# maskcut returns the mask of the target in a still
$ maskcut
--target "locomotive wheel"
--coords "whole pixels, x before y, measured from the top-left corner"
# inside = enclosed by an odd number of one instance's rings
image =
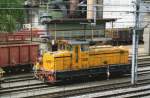
[[[42,74],[41,76],[40,74],[39,79],[42,80],[43,78]]]
[[[14,67],[14,71],[17,73],[20,72],[20,69],[16,67],[15,69]]]
[[[42,76],[41,79],[44,83],[45,81],[45,76]]]
[[[9,74],[13,72],[11,68],[7,70],[9,71],[8,72]]]

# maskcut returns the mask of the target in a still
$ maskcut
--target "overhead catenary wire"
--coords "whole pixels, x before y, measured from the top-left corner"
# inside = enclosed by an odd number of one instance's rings
[[[126,4],[121,3],[119,4],[96,4],[96,6],[135,6],[135,3],[133,2]],[[24,3],[20,3],[20,7],[22,4],[22,6],[27,5],[31,6],[40,5],[47,5],[47,4],[51,5],[55,4],[52,2],[50,3],[32,3],[26,4]],[[16,5],[16,3],[0,3],[0,5]],[[57,3],[64,4],[74,4],[71,2],[67,2],[63,1],[65,2],[59,2]],[[93,4],[86,4],[82,3],[84,4],[78,4],[78,6],[82,6],[91,5]],[[141,5],[142,5],[142,6],[146,4],[147,3],[142,2],[144,3],[139,4]]]
[[[135,12],[144,13],[150,13],[150,11],[136,11],[132,10],[134,11],[130,10],[120,10],[116,11],[112,10],[105,11],[107,10],[104,11],[98,10],[95,12],[102,12],[106,13],[104,12],[109,13],[111,12],[116,13],[129,13],[127,14],[132,13],[137,13]],[[38,9],[40,8],[0,8],[0,10],[31,10]],[[69,9],[60,9],[62,10],[58,9],[49,9],[49,11],[66,11],[64,10],[69,11],[71,10]],[[83,11],[94,11],[92,10],[76,10],[76,12]]]

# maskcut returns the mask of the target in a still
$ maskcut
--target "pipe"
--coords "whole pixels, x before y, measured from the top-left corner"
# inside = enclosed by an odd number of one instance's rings
[[[96,0],[87,0],[87,19],[94,19],[94,6],[96,2],[94,1]]]

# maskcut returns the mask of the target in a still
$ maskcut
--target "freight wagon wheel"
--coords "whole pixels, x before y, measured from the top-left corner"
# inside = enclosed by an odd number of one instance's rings
[[[26,70],[24,68],[20,70],[23,72]]]
[[[20,70],[17,66],[15,69],[14,67],[14,71],[17,73],[20,72],[21,68]]]
[[[22,72],[29,72],[29,66],[23,66],[22,68]]]
[[[13,72],[11,68],[10,68],[7,70],[9,74]]]
[[[92,78],[92,75],[88,75],[89,78]]]

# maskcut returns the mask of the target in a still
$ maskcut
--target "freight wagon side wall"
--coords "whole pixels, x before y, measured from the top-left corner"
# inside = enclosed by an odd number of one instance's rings
[[[15,65],[20,63],[20,56],[19,58],[20,54],[20,48],[19,50],[20,46],[12,46],[7,48],[9,48],[9,55],[8,53],[9,57],[8,59],[9,59],[8,65],[12,66],[16,66]]]
[[[0,46],[0,67],[7,67],[11,66],[22,65],[31,64],[35,62],[38,56],[38,45],[36,44],[20,44],[16,45],[10,45]]]
[[[9,48],[7,47],[0,47],[0,67],[3,67],[8,66],[9,62]]]
[[[23,45],[22,47],[21,45],[20,52],[20,62],[23,64],[29,63],[30,58],[29,57],[29,53],[30,55],[29,50],[30,50],[28,45]]]
[[[37,56],[38,58],[38,54],[39,46],[37,45],[30,45],[30,52],[29,50],[30,56],[30,63],[32,63],[36,62]]]

